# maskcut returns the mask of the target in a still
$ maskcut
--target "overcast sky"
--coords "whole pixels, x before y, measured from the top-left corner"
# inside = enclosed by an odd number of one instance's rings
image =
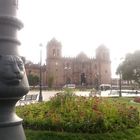
[[[28,59],[36,63],[39,62],[39,44],[42,43],[43,45],[43,62],[46,54],[45,49],[48,41],[54,37],[62,43],[63,49],[63,56],[75,56],[82,51],[86,54],[91,57],[95,55],[95,49],[102,44],[103,44],[110,49],[112,64],[112,73],[113,77],[117,65],[120,60],[120,58],[124,57],[126,53],[133,52],[136,50],[140,49],[140,0],[19,0],[19,17],[24,24],[24,28],[19,32],[19,39],[22,43],[21,48],[21,54],[25,56]]]

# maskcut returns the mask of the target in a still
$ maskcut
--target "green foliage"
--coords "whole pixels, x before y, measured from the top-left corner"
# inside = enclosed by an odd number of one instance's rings
[[[122,78],[125,80],[135,80],[135,82],[137,82],[140,86],[140,50],[138,51],[137,51],[132,54],[130,54],[130,53],[126,55],[125,59],[122,63],[122,64],[119,65],[117,69],[116,74],[122,74]]]
[[[38,85],[39,81],[39,77],[35,75],[29,74],[28,77],[29,85],[32,86]]]
[[[89,97],[79,97],[73,94],[72,90],[68,90],[61,93],[59,93],[55,96],[48,102],[40,103],[26,106],[20,107],[17,108],[17,113],[20,117],[24,119],[24,123],[23,124],[25,128],[35,129],[36,130],[44,130],[63,131],[72,132],[93,133],[97,133],[110,132],[118,130],[123,130],[128,128],[132,128],[136,127],[139,123],[139,114],[137,108],[121,103],[116,100],[110,100],[107,98]]]

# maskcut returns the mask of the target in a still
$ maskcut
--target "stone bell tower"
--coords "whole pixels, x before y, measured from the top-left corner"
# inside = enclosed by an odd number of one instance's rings
[[[111,65],[110,54],[109,50],[106,46],[102,45],[100,45],[96,50],[96,58],[98,66],[99,79],[99,83],[102,84],[111,84]]]
[[[29,87],[25,71],[23,62],[20,56],[18,49],[20,43],[17,39],[17,31],[21,29],[24,25],[16,18],[17,14],[18,0],[0,0],[0,139],[3,140],[26,140],[22,125],[22,119],[17,116],[15,112],[15,105],[18,100],[24,95],[28,93],[29,89]]]
[[[60,42],[59,42],[54,38],[48,42],[47,47],[47,59],[58,59],[62,57],[62,46]]]
[[[48,74],[47,81],[48,84],[50,80],[53,79],[53,83],[54,85],[58,85],[59,82],[58,82],[62,74],[61,75],[62,71],[63,70],[59,70],[62,69],[62,62],[61,64],[62,60],[61,62],[62,54],[62,47],[61,42],[58,41],[54,38],[50,40],[47,44],[47,57],[46,61],[47,65],[47,70]]]

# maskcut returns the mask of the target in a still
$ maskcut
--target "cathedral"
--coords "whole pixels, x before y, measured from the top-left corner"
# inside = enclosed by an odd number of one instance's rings
[[[111,82],[111,65],[110,54],[108,48],[103,45],[100,46],[96,49],[96,53],[95,58],[90,58],[86,56],[83,52],[78,54],[76,57],[63,57],[62,54],[62,46],[60,42],[53,38],[53,39],[48,42],[46,50],[47,50],[46,67],[46,82],[47,86],[51,81],[53,87],[62,87],[66,84],[75,84],[77,88],[78,87],[84,86],[89,87],[93,87],[98,88],[100,84],[110,84]]]

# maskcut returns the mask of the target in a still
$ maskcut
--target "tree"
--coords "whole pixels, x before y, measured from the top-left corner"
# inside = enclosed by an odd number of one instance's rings
[[[29,84],[30,86],[34,86],[39,84],[39,77],[35,75],[29,74],[28,77]]]
[[[125,80],[131,81],[133,80],[139,84],[140,86],[140,49],[139,51],[135,51],[132,55],[131,53],[127,54],[124,61],[119,65],[117,69],[116,74],[120,74],[122,75],[122,79]]]

